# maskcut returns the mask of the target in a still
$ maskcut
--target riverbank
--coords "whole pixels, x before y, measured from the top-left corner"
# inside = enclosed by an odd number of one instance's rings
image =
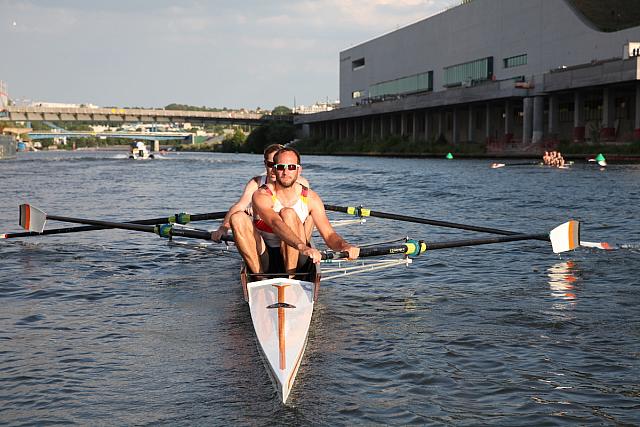
[[[361,140],[351,141],[324,141],[309,139],[296,141],[294,145],[302,154],[313,155],[358,156],[418,158],[436,158],[445,157],[450,153],[455,158],[519,159],[536,159],[541,158],[543,151],[552,149],[560,151],[565,159],[574,160],[585,160],[594,157],[601,152],[607,159],[619,161],[640,162],[640,142],[612,143],[600,143],[596,144],[586,143],[561,142],[551,145],[547,148],[537,147],[533,151],[531,148],[519,150],[517,146],[512,145],[508,150],[488,151],[486,144],[476,143],[465,143],[453,144],[442,142],[411,141],[400,138],[391,138],[380,141]]]

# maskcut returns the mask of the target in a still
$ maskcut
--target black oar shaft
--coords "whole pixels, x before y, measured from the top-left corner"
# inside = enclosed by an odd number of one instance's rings
[[[437,243],[426,243],[427,247],[427,250],[445,249],[450,248],[472,246],[489,244],[510,242],[526,240],[549,240],[549,236],[544,234],[518,234],[516,235],[499,237],[476,239],[457,240]]]
[[[51,215],[47,215],[47,218],[59,221],[85,224],[111,228],[121,229],[159,234],[158,227],[151,225],[127,223],[121,223],[108,221],[85,219]],[[175,226],[171,226],[170,236],[177,236],[207,240],[211,240],[211,232],[204,230],[181,228],[176,228]],[[221,240],[228,241],[234,240],[228,236],[222,236]]]
[[[367,210],[367,215],[362,216],[367,216],[417,223],[438,226],[442,227],[459,229],[503,235],[521,235],[521,233],[497,229],[450,222],[409,216],[382,212]],[[338,212],[349,213],[349,207],[345,207],[332,205],[324,205],[326,210]],[[535,239],[547,241],[550,239],[546,236]]]
[[[107,221],[86,219],[52,215],[47,215],[47,219],[65,222],[85,224],[107,228],[117,228],[129,230],[155,233],[155,226],[151,225],[128,223],[119,223]]]
[[[420,253],[427,251],[460,247],[473,246],[528,240],[539,240],[544,239],[548,240],[548,236],[544,234],[517,234],[519,235],[474,239],[455,240],[444,242],[436,242],[432,243],[426,242],[416,242],[421,245],[424,244],[424,248],[420,249]],[[392,246],[385,246],[370,248],[362,248],[360,251],[360,258],[396,254],[407,253],[412,249],[406,244]],[[327,252],[322,254],[322,259],[339,259],[348,257],[348,252],[335,252],[337,253]]]
[[[44,230],[40,233],[36,232],[24,232],[8,233],[4,234],[3,238],[13,238],[37,236],[48,235],[72,233],[79,232],[110,229],[115,227],[113,227],[94,225],[86,225],[88,226],[68,227]],[[201,214],[194,214],[189,216],[190,222],[221,219],[226,215],[226,211],[220,211]],[[171,223],[171,217],[161,217],[157,218],[128,221],[128,223],[137,224],[146,224],[153,225]],[[55,219],[51,216],[48,216],[49,219]]]

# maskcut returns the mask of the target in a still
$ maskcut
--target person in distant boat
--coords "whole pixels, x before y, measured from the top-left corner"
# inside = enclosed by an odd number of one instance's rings
[[[565,161],[563,157],[560,152],[556,151],[547,152],[545,151],[543,158],[543,164],[546,165],[556,167],[564,167]]]
[[[253,177],[246,184],[242,194],[236,203],[230,207],[221,224],[216,230],[211,233],[211,239],[216,242],[220,242],[222,237],[227,234],[230,229],[230,219],[233,214],[244,211],[247,215],[252,216],[251,201],[253,193],[261,186],[267,183],[271,183],[275,181],[275,175],[273,169],[273,158],[276,152],[285,147],[280,144],[271,144],[264,149],[264,158],[265,174]],[[313,230],[313,220],[310,218],[304,225],[309,239]],[[303,177],[299,175],[298,180],[302,185],[309,187],[308,181]]]
[[[316,263],[321,261],[321,253],[309,245],[304,225],[308,217],[312,218],[317,229],[329,248],[335,251],[347,251],[350,259],[356,259],[359,255],[359,248],[350,244],[335,232],[328,219],[321,198],[313,191],[298,181],[302,169],[299,152],[291,148],[283,148],[275,154],[273,169],[276,182],[263,184],[252,196],[252,204],[254,215],[253,222],[245,213],[237,212],[231,216],[230,222],[234,235],[236,246],[249,270],[254,274],[269,273],[287,273],[291,277],[295,275],[296,268],[303,265],[309,258]]]

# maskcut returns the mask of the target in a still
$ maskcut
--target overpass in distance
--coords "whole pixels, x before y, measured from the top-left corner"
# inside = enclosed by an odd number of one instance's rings
[[[55,132],[34,131],[27,133],[32,140],[59,138],[81,138],[85,137],[116,138],[120,138],[146,140],[156,141],[167,140],[176,140],[183,139],[189,143],[193,143],[194,134],[185,132],[93,132],[77,131]]]
[[[0,122],[5,121],[69,121],[103,123],[115,124],[120,123],[170,123],[215,124],[242,125],[257,126],[274,121],[284,121],[293,122],[293,116],[275,116],[268,114],[228,111],[213,112],[203,111],[189,111],[154,109],[102,108],[37,107],[33,106],[26,107],[20,106],[7,106],[0,109]]]

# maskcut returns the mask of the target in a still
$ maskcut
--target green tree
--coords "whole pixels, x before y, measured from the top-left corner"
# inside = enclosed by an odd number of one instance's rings
[[[221,145],[222,151],[231,152],[244,151],[243,149],[245,145],[246,136],[240,129],[236,129],[234,133],[223,140]]]
[[[246,148],[249,152],[262,153],[264,149],[267,145],[278,143],[283,145],[289,142],[295,138],[295,126],[291,123],[278,121],[274,121],[255,128],[246,139]]]
[[[279,105],[281,106],[276,106],[272,111],[272,115],[290,115],[292,114],[292,110],[289,108],[285,106]]]

